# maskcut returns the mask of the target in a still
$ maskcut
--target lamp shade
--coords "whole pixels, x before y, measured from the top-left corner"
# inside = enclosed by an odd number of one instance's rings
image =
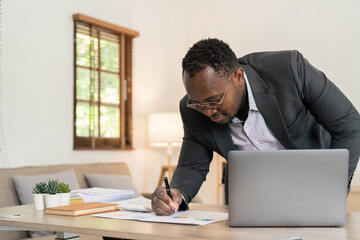
[[[182,141],[183,133],[182,121],[179,113],[166,112],[164,113],[153,113],[148,116],[148,138],[150,146],[157,146],[164,147],[169,145],[176,146],[180,146]]]

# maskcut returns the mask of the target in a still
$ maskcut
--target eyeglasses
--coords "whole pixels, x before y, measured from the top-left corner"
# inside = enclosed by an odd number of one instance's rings
[[[193,104],[189,98],[188,97],[187,103],[187,107],[189,107],[200,112],[202,112],[206,109],[204,108],[215,109],[220,105],[221,105],[224,99],[225,95],[227,89],[233,74],[234,73],[232,73],[229,78],[225,88],[224,92],[220,98],[217,101],[213,102],[194,103]]]

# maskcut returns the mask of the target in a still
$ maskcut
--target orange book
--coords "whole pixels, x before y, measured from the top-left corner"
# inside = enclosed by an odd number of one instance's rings
[[[118,204],[94,202],[89,202],[87,203],[75,204],[63,206],[47,208],[45,209],[45,213],[63,215],[76,216],[99,213],[112,211],[119,210],[119,208]]]

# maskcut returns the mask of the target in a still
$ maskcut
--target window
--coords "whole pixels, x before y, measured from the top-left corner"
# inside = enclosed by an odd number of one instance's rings
[[[132,149],[132,42],[133,38],[139,36],[138,32],[95,19],[81,14],[73,14],[74,24],[74,76],[75,80],[74,89],[74,149],[91,149],[95,150],[120,149]]]

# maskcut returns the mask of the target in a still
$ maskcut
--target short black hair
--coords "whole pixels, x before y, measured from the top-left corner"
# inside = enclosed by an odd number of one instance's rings
[[[192,77],[196,74],[202,70],[207,67],[212,67],[219,76],[229,74],[233,71],[238,67],[238,62],[236,56],[227,43],[224,42],[215,38],[207,38],[209,39],[204,39],[197,42],[190,48],[185,56],[182,61],[183,75],[185,71]]]

